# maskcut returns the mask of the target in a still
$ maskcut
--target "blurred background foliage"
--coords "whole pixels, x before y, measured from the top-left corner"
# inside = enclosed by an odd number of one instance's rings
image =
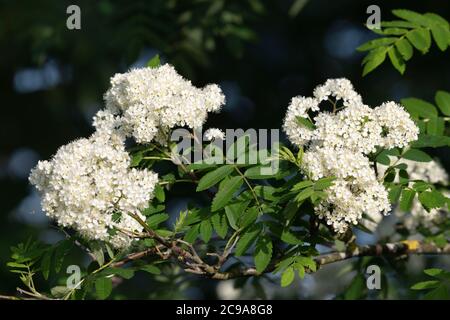
[[[450,91],[450,60],[447,53],[432,49],[428,55],[414,57],[403,77],[386,63],[366,78],[361,78],[361,60],[364,54],[356,52],[355,47],[377,36],[364,27],[367,17],[366,8],[374,3],[381,7],[382,20],[392,19],[391,9],[404,8],[422,12],[435,12],[448,19],[450,15],[450,3],[446,1],[372,1],[280,0],[274,1],[252,0],[135,0],[61,1],[43,0],[0,0],[0,82],[3,108],[0,119],[1,144],[0,155],[0,292],[12,294],[19,282],[5,267],[11,246],[32,236],[46,242],[54,242],[62,237],[40,211],[38,194],[29,186],[27,179],[29,171],[39,159],[47,159],[62,145],[76,138],[89,135],[92,131],[90,124],[93,114],[103,105],[102,97],[113,74],[144,65],[154,54],[161,54],[162,60],[176,66],[178,71],[199,86],[211,82],[219,83],[227,96],[227,104],[222,113],[211,117],[207,125],[225,128],[280,128],[285,111],[291,97],[298,94],[309,95],[313,87],[331,77],[348,77],[368,104],[375,105],[390,99],[395,100],[410,96],[432,101],[436,91],[440,89]],[[328,267],[289,289],[281,289],[269,279],[262,282],[250,280],[248,285],[254,288],[239,294],[230,283],[219,283],[175,275],[153,280],[148,277],[136,278],[121,287],[120,294],[130,297],[171,298],[281,297],[288,298],[366,298],[360,281],[353,281],[344,295],[343,290],[356,273],[352,269],[361,268],[367,261],[357,263],[346,263]],[[414,257],[412,263],[397,265],[403,272],[393,274],[386,297],[411,297],[412,293],[400,284],[409,285],[424,277],[421,271],[425,266],[443,262]],[[81,30],[67,30],[66,25],[66,9],[72,3],[81,7]],[[436,154],[449,169],[448,150],[437,150]],[[174,211],[180,208],[180,202],[171,204]],[[365,236],[365,242],[375,241],[374,236]],[[335,277],[338,271],[343,277]]]

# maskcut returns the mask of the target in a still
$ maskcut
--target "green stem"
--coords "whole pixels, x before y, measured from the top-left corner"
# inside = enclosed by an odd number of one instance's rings
[[[234,165],[235,170],[236,170],[241,177],[242,177],[252,194],[253,198],[254,198],[260,212],[261,215],[263,213],[262,210],[260,203],[256,194],[256,193],[248,180],[243,173],[239,170],[238,166]]]

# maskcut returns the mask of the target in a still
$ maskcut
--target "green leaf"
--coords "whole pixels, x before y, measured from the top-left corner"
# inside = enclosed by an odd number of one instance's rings
[[[418,197],[421,204],[425,207],[429,209],[438,208],[445,206],[447,202],[447,198],[438,191],[437,190],[433,190],[431,191],[427,191],[420,193]]]
[[[417,149],[409,149],[401,156],[406,159],[415,161],[420,162],[427,162],[432,161],[432,159],[429,155],[422,151]]]
[[[130,167],[135,167],[139,165],[143,158],[143,152],[141,151],[132,155]]]
[[[313,186],[314,184],[313,182],[309,180],[304,180],[306,181],[302,181],[296,184],[292,187],[291,191],[299,191],[307,187]]]
[[[239,229],[238,225],[238,221],[240,216],[246,209],[250,203],[251,202],[247,200],[247,201],[238,202],[230,204],[225,207],[225,211],[228,221],[230,225],[234,230],[238,230]]]
[[[425,269],[423,272],[428,275],[434,277],[435,277],[445,272],[444,270],[437,268],[431,268],[429,269]]]
[[[289,201],[283,210],[282,214],[285,218],[288,224],[289,223],[294,219],[296,213],[297,213],[299,206],[295,201]]]
[[[428,30],[424,28],[420,28],[412,31],[406,34],[406,36],[413,46],[417,49],[423,53],[429,52],[428,51],[431,45],[431,39],[430,34]]]
[[[300,202],[308,198],[314,193],[314,189],[312,187],[302,190],[295,198],[295,200],[298,202]]]
[[[388,54],[391,62],[395,69],[396,69],[401,73],[399,74],[403,74],[406,68],[406,65],[404,60],[402,56],[398,50],[397,51],[396,47],[390,47],[389,51],[388,49]]]
[[[387,150],[384,150],[378,154],[376,158],[376,162],[377,162],[384,165],[389,166],[390,164],[390,158],[388,156]]]
[[[157,275],[161,274],[161,271],[157,266],[153,265],[149,264],[151,265],[145,265],[140,267],[139,269],[143,271],[147,272],[151,274]]]
[[[398,174],[399,178],[399,183],[403,185],[408,185],[409,181],[409,176],[408,172],[404,169],[400,169]]]
[[[50,289],[50,291],[52,296],[58,298],[62,298],[69,293],[70,289],[66,286],[56,286]]]
[[[112,290],[112,282],[111,278],[102,277],[95,280],[95,287],[98,298],[103,300],[107,298],[111,294]]]
[[[283,271],[294,263],[295,259],[295,257],[293,256],[288,256],[277,263],[276,267],[273,273],[277,273]]]
[[[395,43],[395,45],[397,49],[400,53],[405,61],[408,61],[413,55],[413,48],[407,39],[403,38],[401,39]]]
[[[435,96],[435,100],[437,105],[443,114],[447,116],[450,116],[450,93],[445,91],[437,91],[436,95]]]
[[[53,253],[53,251],[50,247],[50,250],[47,250],[44,255],[41,261],[41,269],[43,276],[45,280],[49,280],[48,279],[50,273],[51,261]]]
[[[422,290],[426,289],[435,288],[438,286],[439,286],[439,281],[435,280],[431,280],[429,281],[425,281],[417,283],[410,288],[413,290]]]
[[[317,270],[317,266],[315,261],[314,261],[312,257],[299,256],[297,257],[296,258],[296,263],[308,268],[309,269],[314,272]]]
[[[254,191],[257,196],[261,198],[266,200],[273,201],[278,199],[278,197],[274,196],[274,194],[277,190],[277,189],[271,186],[263,186],[257,185],[259,186],[254,187]]]
[[[160,202],[164,202],[165,200],[165,195],[164,188],[162,186],[158,185],[156,185],[154,192],[156,199]]]
[[[258,216],[259,212],[257,207],[250,207],[242,214],[239,220],[239,222],[238,224],[240,228],[244,228],[255,222]]]
[[[402,189],[402,187],[398,185],[394,185],[389,188],[389,191],[388,195],[390,203],[394,204],[395,203],[397,202],[400,196]]]
[[[282,287],[286,287],[290,285],[293,281],[295,277],[295,273],[293,267],[289,267],[282,273],[281,280],[281,285]]]
[[[375,49],[380,47],[384,47],[393,43],[398,39],[395,37],[385,37],[383,38],[378,38],[367,42],[356,48],[357,51],[367,51]]]
[[[431,32],[434,39],[437,45],[441,51],[445,51],[447,48],[449,44],[450,32],[447,26],[447,28],[442,25],[438,24],[433,24],[431,27]]]
[[[153,229],[157,227],[160,224],[169,219],[169,215],[165,213],[160,213],[152,215],[151,216],[147,218],[146,222],[149,227]]]
[[[206,243],[209,242],[210,239],[213,231],[212,226],[209,220],[205,220],[200,223],[200,236],[202,240]]]
[[[301,279],[303,279],[305,275],[305,270],[304,266],[300,265],[296,265],[296,267],[298,274]]]
[[[211,210],[214,212],[226,206],[233,197],[234,194],[239,190],[243,183],[242,176],[236,176],[231,178],[223,184],[223,186],[219,188],[219,190],[215,196],[212,202]]]
[[[425,16],[432,22],[432,26],[434,24],[439,24],[443,26],[448,29],[449,27],[449,22],[445,19],[439,15],[435,13],[425,13],[424,16]]]
[[[72,241],[68,240],[63,240],[59,242],[58,241],[57,247],[54,254],[54,268],[56,273],[59,273],[62,267],[63,263],[65,257],[69,252],[72,249],[73,245]]]
[[[408,29],[395,27],[389,27],[391,28],[386,28],[382,30],[372,29],[372,31],[378,34],[383,35],[402,35],[409,31]]]
[[[244,254],[257,238],[261,231],[261,225],[257,224],[255,224],[250,227],[243,232],[240,237],[236,245],[235,255],[240,256]]]
[[[437,136],[422,134],[420,134],[418,140],[417,140],[411,144],[412,147],[417,148],[421,148],[430,147],[434,148],[446,146],[450,146],[450,137],[444,136]]]
[[[106,269],[103,273],[106,275],[110,275],[113,274],[121,277],[125,279],[131,279],[134,275],[134,270],[130,269],[120,268],[108,268],[110,269]]]
[[[406,99],[401,99],[401,102],[412,116],[415,118],[419,117],[428,118],[439,115],[435,106],[423,100],[415,98],[404,98]]]
[[[428,27],[430,26],[430,20],[428,19],[423,15],[410,10],[402,9],[396,9],[391,12],[396,16],[403,19],[408,21],[416,25]]]
[[[215,213],[211,218],[212,223],[215,231],[220,238],[225,238],[227,234],[228,230],[228,226],[227,219],[226,215],[222,213]]]
[[[416,192],[422,192],[427,190],[431,188],[433,186],[428,183],[423,181],[416,181],[418,182],[414,182],[413,187],[414,190],[416,190]]]
[[[384,27],[407,28],[414,28],[418,27],[417,24],[406,21],[400,20],[394,20],[392,21],[381,21],[381,26]]]
[[[297,245],[302,243],[302,240],[301,240],[295,235],[290,231],[287,229],[283,229],[280,236],[280,239],[284,242],[291,245]]]
[[[219,182],[226,177],[235,170],[233,165],[224,165],[204,175],[200,180],[196,190],[197,192],[202,191],[208,189]]]
[[[149,205],[149,207],[143,210],[142,214],[146,216],[149,216],[156,213],[161,212],[165,210],[165,205],[163,204],[162,204],[155,205]]]
[[[345,292],[344,297],[345,300],[350,300],[361,299],[365,294],[366,285],[364,276],[360,274],[359,274],[355,277],[354,277],[351,283]]]
[[[183,239],[187,242],[192,243],[196,240],[199,234],[199,224],[198,224],[191,226],[191,227],[186,233]]]
[[[273,175],[269,175],[261,174],[261,172],[262,166],[254,166],[250,168],[249,168],[246,170],[244,175],[248,178],[251,179],[269,179],[267,178],[273,177]]]
[[[159,54],[156,54],[155,56],[148,61],[147,66],[148,67],[152,68],[156,68],[160,66],[161,65],[160,58]]]
[[[445,122],[443,118],[441,117],[431,117],[427,123],[427,133],[431,135],[437,135],[439,136],[444,134],[445,128]]]
[[[316,128],[314,124],[308,118],[304,118],[299,116],[296,117],[297,124],[310,130],[314,130]]]
[[[384,62],[386,55],[387,50],[385,48],[378,50],[370,55],[370,59],[366,60],[364,66],[362,75],[364,76],[366,75]]]
[[[411,209],[413,200],[415,196],[416,192],[413,190],[407,189],[403,189],[401,196],[400,203],[400,209],[405,212],[409,212]]]
[[[273,248],[273,245],[271,240],[269,236],[266,235],[259,238],[256,244],[254,255],[254,259],[257,272],[261,273],[266,269],[269,264],[271,260]]]
[[[111,258],[109,259],[113,259],[115,256],[114,252],[110,245],[107,243],[105,243],[105,247],[109,257]],[[151,239],[146,239],[149,240]]]
[[[427,293],[424,297],[425,300],[449,300],[450,298],[450,296],[448,286],[442,285],[440,285],[440,286],[433,290]]]
[[[320,191],[325,189],[333,185],[336,178],[334,177],[326,177],[318,180],[314,183],[314,190],[316,190]]]

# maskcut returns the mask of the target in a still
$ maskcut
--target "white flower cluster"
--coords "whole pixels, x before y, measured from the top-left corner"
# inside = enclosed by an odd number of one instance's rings
[[[42,207],[48,216],[55,219],[61,226],[72,228],[88,239],[107,241],[115,247],[124,247],[129,246],[131,239],[127,234],[116,230],[126,230],[130,232],[142,232],[142,227],[136,220],[129,216],[130,213],[142,216],[139,211],[147,207],[158,179],[156,174],[148,170],[129,169],[130,163],[130,157],[123,145],[109,143],[107,138],[96,133],[88,139],[84,138],[72,142],[60,148],[50,161],[40,161],[32,171],[29,180],[42,194]]]
[[[130,169],[130,157],[125,148],[125,138],[132,136],[139,143],[147,143],[168,133],[168,129],[177,126],[197,127],[202,125],[210,111],[218,111],[224,103],[224,96],[217,85],[209,85],[202,89],[195,88],[189,81],[184,79],[169,65],[164,65],[157,68],[134,69],[127,73],[114,75],[111,80],[111,88],[105,93],[106,108],[95,115],[93,122],[96,131],[89,139],[79,139],[60,148],[50,161],[40,161],[32,171],[29,180],[42,193],[42,206],[47,215],[64,227],[71,227],[85,237],[91,239],[106,241],[117,247],[128,247],[132,241],[132,233],[140,232],[144,229],[130,214],[141,216],[141,211],[147,207],[153,196],[153,192],[158,180],[157,175],[149,170]],[[223,134],[219,129],[209,131],[207,136],[211,138],[223,138]]]
[[[200,127],[206,120],[208,112],[217,112],[225,102],[225,98],[220,88],[214,84],[208,85],[201,89],[193,86],[190,81],[185,79],[177,73],[173,66],[166,64],[156,68],[147,68],[135,69],[123,74],[117,74],[111,78],[111,86],[105,95],[106,109],[99,112],[95,117],[94,126],[99,130],[112,132],[122,138],[133,136],[138,143],[148,143],[155,139],[163,143],[163,138],[167,133],[168,129],[178,126],[186,126],[190,128]]]
[[[221,130],[217,128],[210,128],[205,131],[204,136],[207,141],[212,141],[217,139],[220,140],[224,140],[225,138],[225,133]]]
[[[300,147],[307,147],[303,159],[303,170],[313,180],[332,176],[336,178],[334,185],[326,189],[329,198],[315,207],[316,214],[334,228],[336,232],[344,233],[350,224],[357,224],[364,214],[371,216],[381,213],[387,214],[391,211],[387,191],[379,181],[367,157],[379,147],[385,148],[402,147],[417,139],[419,130],[403,107],[393,102],[387,102],[373,109],[363,103],[360,95],[356,93],[350,81],[346,79],[330,79],[314,90],[314,97],[293,97],[284,121],[283,128],[291,142]],[[327,101],[332,107],[332,111],[320,111],[323,101]],[[317,112],[315,116],[310,115]]]

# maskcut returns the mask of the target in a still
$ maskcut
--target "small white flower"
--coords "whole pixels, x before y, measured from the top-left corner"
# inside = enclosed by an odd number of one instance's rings
[[[217,128],[209,128],[209,129],[205,131],[204,136],[207,141],[212,141],[216,139],[223,140],[225,139],[225,133],[221,130]]]

